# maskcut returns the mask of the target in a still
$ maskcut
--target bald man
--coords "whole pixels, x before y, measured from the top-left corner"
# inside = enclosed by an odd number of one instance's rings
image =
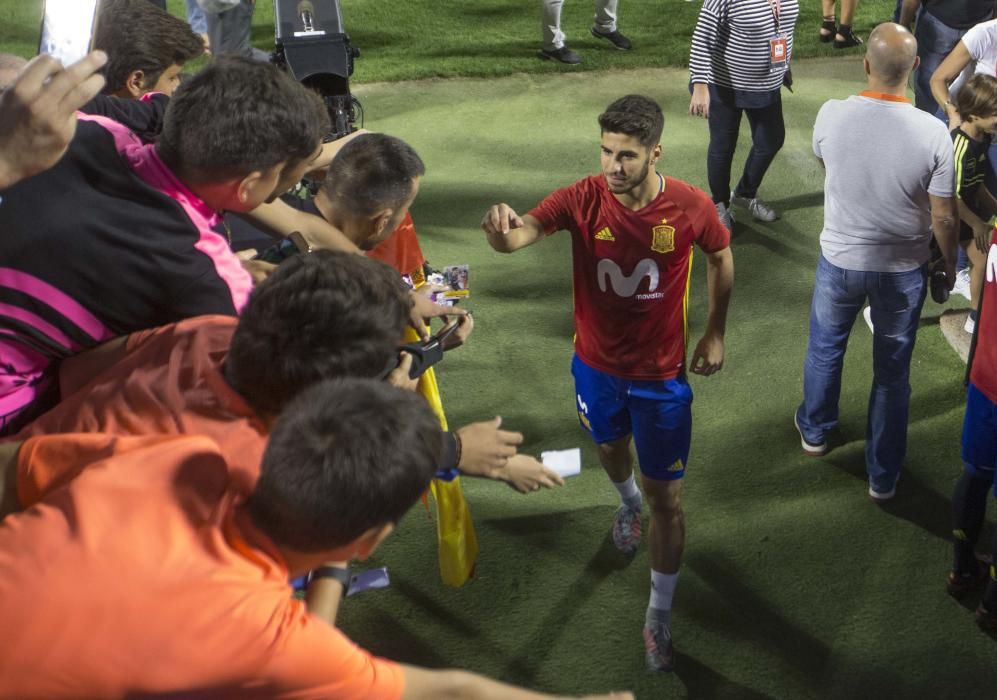
[[[5,90],[13,84],[27,63],[26,59],[12,54],[0,53],[0,91]]]
[[[857,315],[868,301],[873,329],[873,382],[868,408],[865,450],[869,497],[878,504],[893,498],[905,455],[910,392],[909,370],[920,313],[926,294],[926,273],[932,229],[943,254],[950,287],[953,280],[958,222],[951,141],[943,122],[913,107],[906,95],[907,78],[918,63],[914,36],[899,24],[885,23],[875,28],[869,38],[864,64],[868,87],[857,96],[825,102],[817,116],[813,137],[813,150],[825,169],[825,217],[810,318],[810,339],[804,367],[804,399],[794,415],[804,453],[820,457],[829,451],[827,435],[837,425],[842,366],[848,337]]]

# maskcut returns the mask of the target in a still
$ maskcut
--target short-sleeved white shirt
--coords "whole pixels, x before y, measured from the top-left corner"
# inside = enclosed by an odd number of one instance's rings
[[[981,73],[997,77],[997,20],[990,20],[981,23],[968,30],[961,40],[967,49],[971,59],[970,63],[950,86],[950,96],[953,100],[964,83],[975,73]]]

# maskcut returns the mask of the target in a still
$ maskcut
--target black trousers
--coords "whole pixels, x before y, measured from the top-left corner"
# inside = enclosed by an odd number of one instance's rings
[[[752,137],[752,146],[748,154],[740,181],[735,189],[735,195],[754,198],[765,174],[785,140],[785,128],[780,94],[776,92],[767,106],[756,108],[734,106],[733,91],[716,89],[712,84],[710,90],[709,124],[710,138],[707,157],[708,180],[713,201],[729,203],[731,171],[743,113],[747,115]]]

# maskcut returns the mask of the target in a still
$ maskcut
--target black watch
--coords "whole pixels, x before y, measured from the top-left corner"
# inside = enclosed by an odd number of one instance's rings
[[[343,587],[343,596],[347,594],[351,578],[350,569],[346,567],[328,566],[322,566],[310,572],[309,577],[309,582],[316,579],[325,578],[331,578],[337,580]]]

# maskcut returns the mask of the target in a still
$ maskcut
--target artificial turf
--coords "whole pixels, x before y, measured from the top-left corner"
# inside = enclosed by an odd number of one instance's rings
[[[362,52],[353,78],[357,82],[406,80],[419,78],[466,76],[492,77],[519,73],[557,73],[596,70],[687,65],[690,39],[701,3],[681,0],[620,0],[619,26],[635,42],[634,52],[620,52],[589,34],[593,12],[592,0],[569,0],[564,3],[562,25],[571,46],[583,54],[584,63],[574,68],[536,58],[541,42],[541,0],[481,0],[440,2],[436,0],[340,0],[344,24],[353,42]],[[0,0],[0,49],[29,57],[36,52],[42,0]],[[800,58],[841,53],[816,40],[821,14],[819,0],[800,0],[800,18],[797,27],[795,57]],[[855,30],[864,35],[878,22],[891,18],[896,3],[891,0],[861,0],[855,19]],[[269,52],[273,47],[273,1],[257,0],[252,36],[254,45]],[[168,0],[172,13],[184,17],[184,0]]]
[[[800,398],[809,306],[822,219],[822,176],[810,147],[813,118],[824,99],[856,93],[864,83],[859,58],[799,63],[797,92],[784,98],[788,135],[761,191],[784,215],[776,224],[761,225],[741,217],[733,244],[737,275],[727,334],[727,364],[718,376],[690,379],[696,393],[693,447],[686,479],[688,547],[675,602],[676,674],[656,677],[644,673],[640,633],[649,585],[646,549],[631,560],[615,552],[607,534],[617,499],[575,417],[569,365],[572,337],[570,251],[565,233],[508,257],[490,251],[477,224],[488,205],[504,200],[523,212],[551,190],[598,169],[596,114],[613,98],[627,92],[644,92],[660,100],[666,111],[663,172],[704,186],[706,126],[685,113],[689,99],[682,71],[658,70],[374,85],[359,89],[373,128],[400,135],[421,151],[429,168],[413,213],[431,264],[470,263],[476,330],[468,346],[446,358],[439,374],[453,425],[501,414],[507,426],[526,432],[528,452],[582,445],[585,469],[562,489],[522,497],[496,483],[464,481],[482,545],[476,580],[460,590],[444,588],[437,579],[432,520],[418,506],[374,560],[392,570],[392,589],[348,601],[341,624],[360,643],[386,655],[418,663],[464,667],[563,694],[632,687],[639,697],[960,697],[997,684],[996,643],[975,630],[970,611],[946,596],[943,584],[949,565],[950,493],[960,469],[959,439],[963,409],[962,366],[938,330],[939,307],[928,301],[914,357],[908,458],[896,501],[881,509],[867,500],[863,448],[865,412],[871,378],[871,335],[859,319],[846,360],[840,425],[826,459],[804,457],[791,419]],[[707,309],[703,257],[695,265],[690,311],[693,343],[702,329]]]
[[[477,225],[487,205],[503,200],[524,211],[551,190],[597,170],[597,115],[614,97],[640,91],[660,99],[666,111],[662,172],[705,186],[706,126],[687,115],[686,72],[647,67],[684,62],[696,4],[667,0],[622,2],[621,19],[639,47],[632,55],[609,51],[584,38],[591,5],[585,0],[567,2],[564,24],[591,68],[644,66],[631,71],[567,72],[532,58],[539,32],[538,3],[486,0],[469,3],[343,1],[347,27],[364,53],[357,65],[357,83],[428,75],[507,74],[511,77],[357,85],[371,128],[402,136],[421,152],[429,168],[414,213],[424,248],[434,266],[469,262],[477,329],[468,346],[448,356],[439,373],[448,411],[455,426],[501,414],[506,426],[526,432],[526,451],[582,446],[585,469],[559,490],[521,496],[499,484],[464,480],[481,543],[476,580],[458,590],[438,582],[433,521],[418,505],[370,564],[390,567],[392,587],[347,600],[339,622],[351,637],[375,652],[411,663],[466,668],[561,694],[632,688],[642,700],[669,697],[966,697],[997,686],[996,642],[976,632],[968,609],[945,596],[942,584],[949,565],[949,498],[960,468],[958,445],[963,405],[962,366],[938,332],[938,307],[929,301],[914,356],[909,448],[905,475],[894,503],[879,509],[865,497],[863,445],[865,411],[871,377],[871,336],[859,320],[846,361],[840,428],[825,459],[802,457],[791,417],[800,397],[809,305],[822,215],[821,175],[810,148],[812,121],[822,101],[858,92],[864,81],[857,54],[845,58],[796,62],[796,93],[783,95],[789,134],[760,193],[784,213],[776,224],[762,225],[741,218],[733,246],[737,275],[727,334],[727,367],[712,378],[693,377],[695,427],[686,487],[688,546],[675,602],[676,674],[656,677],[644,673],[640,630],[649,587],[646,549],[630,559],[615,552],[607,535],[616,499],[575,416],[569,369],[572,336],[570,250],[565,233],[509,257],[490,251]],[[30,2],[0,1],[0,47],[31,54],[37,27]],[[816,44],[816,0],[802,6],[797,58],[830,50]],[[693,343],[704,325],[706,294],[702,257],[696,262],[690,311]],[[862,2],[859,30],[889,15],[893,2]],[[261,0],[254,34],[258,46],[269,42],[268,3]]]

